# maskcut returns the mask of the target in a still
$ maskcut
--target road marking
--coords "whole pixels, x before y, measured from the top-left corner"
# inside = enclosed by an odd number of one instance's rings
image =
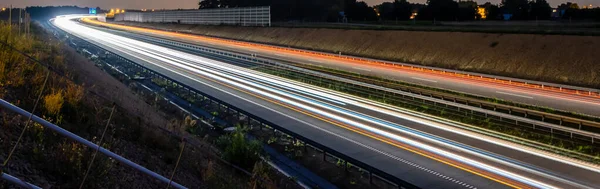
[[[530,96],[526,96],[517,94],[510,93],[498,91],[496,91],[496,93],[508,95],[519,97],[531,99],[532,99],[534,98]]]
[[[425,81],[430,82],[437,83],[438,81],[427,79],[415,77],[410,77],[413,79]]]
[[[309,61],[319,63],[324,63],[318,60],[313,60],[309,59]]]
[[[279,54],[274,54],[274,55],[283,57],[287,57],[287,55]]]
[[[146,59],[129,53],[125,53],[151,64],[194,81],[222,92],[233,96],[251,103],[277,113],[284,116],[305,124],[309,126],[353,143],[393,159],[399,162],[409,165],[418,169],[434,175],[445,180],[447,180],[468,188],[475,188],[475,187],[466,183],[427,168],[420,165],[396,156],[380,150],[360,142],[351,139],[339,134],[304,121],[287,114],[266,106],[262,104],[240,96],[233,93],[194,78],[193,76],[199,77],[251,96],[280,106],[314,118],[357,133],[394,146],[431,159],[472,173],[497,182],[505,184],[503,182],[481,175],[464,168],[418,152],[399,145],[368,134],[339,124],[339,123],[317,116],[312,113],[301,110],[289,105],[273,101],[272,100],[258,95],[254,93],[237,88],[229,84],[214,80],[214,79],[198,73],[195,73],[182,67],[170,65],[168,66],[157,64]],[[182,72],[186,73],[188,74],[183,74]]]
[[[371,72],[371,70],[357,67],[351,67],[354,69],[360,70],[364,71]]]

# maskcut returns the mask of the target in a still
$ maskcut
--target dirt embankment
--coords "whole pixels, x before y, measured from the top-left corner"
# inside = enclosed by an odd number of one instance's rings
[[[197,34],[285,46],[329,52],[340,52],[351,55],[419,64],[424,65],[468,71],[526,79],[581,86],[596,88],[600,88],[600,66],[598,62],[600,53],[600,37],[588,36],[547,35],[525,34],[506,34],[451,32],[396,31],[370,30],[358,30],[303,28],[290,28],[276,27],[266,28],[250,27],[208,26],[136,23],[127,22],[123,24],[190,32]]]

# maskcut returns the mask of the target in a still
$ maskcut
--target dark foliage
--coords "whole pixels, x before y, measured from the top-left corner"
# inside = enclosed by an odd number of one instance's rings
[[[552,9],[546,0],[534,0],[536,1],[531,1],[530,4],[531,9],[530,10],[530,18],[528,19],[545,20],[549,19],[551,15]]]
[[[478,4],[474,1],[436,0],[428,0],[426,5],[420,4],[412,4],[406,0],[396,0],[371,7],[364,2],[359,0],[239,0],[200,0],[199,8],[239,7],[256,6],[272,6],[272,21],[318,21],[341,22],[344,14],[349,21],[354,22],[385,20],[408,20],[412,13],[418,13],[417,19],[422,20],[453,21],[471,21],[480,17],[477,13]],[[486,10],[486,19],[491,20],[501,20],[503,14],[512,14],[512,20],[546,20],[551,18],[552,13],[552,9],[546,0],[502,0],[500,5],[495,5],[488,2],[482,5]],[[562,4],[564,11],[562,18],[577,19],[600,20],[598,17],[600,9],[579,9],[577,5],[572,3]]]

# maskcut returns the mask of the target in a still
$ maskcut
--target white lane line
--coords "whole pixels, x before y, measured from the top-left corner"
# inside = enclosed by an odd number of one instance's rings
[[[364,71],[371,72],[371,70],[357,67],[351,67],[354,69],[360,70]]]
[[[508,95],[513,96],[525,98],[532,99],[534,98],[530,96],[527,96],[516,94],[504,92],[498,91],[496,91],[496,93]]]
[[[413,79],[425,81],[430,82],[437,83],[438,81],[427,79],[415,77],[410,77]]]

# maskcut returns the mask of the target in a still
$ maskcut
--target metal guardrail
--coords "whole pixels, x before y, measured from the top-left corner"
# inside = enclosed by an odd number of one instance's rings
[[[30,183],[24,181],[11,175],[5,173],[1,173],[1,177],[2,179],[19,186],[24,188],[37,189],[41,189],[41,187],[39,187]]]
[[[332,57],[347,60],[357,61],[365,63],[372,63],[385,65],[394,67],[403,68],[420,71],[429,71],[434,73],[447,75],[450,74],[461,77],[466,77],[472,79],[486,80],[519,86],[523,86],[542,89],[551,91],[567,93],[600,98],[600,89],[596,89],[583,87],[559,84],[522,79],[471,72],[456,70],[426,66],[404,63],[365,58],[347,55],[342,55],[340,51],[339,54],[327,53],[309,50],[278,46],[255,42],[250,42],[202,35],[202,37],[211,38],[215,40],[223,40],[228,42],[246,45],[266,47],[276,49],[287,51],[327,57]],[[188,32],[181,32],[186,33],[193,34]]]
[[[377,177],[387,182],[393,183],[400,188],[409,189],[417,189],[420,188],[399,178],[371,166],[333,149],[311,140],[301,135],[299,135],[285,128],[264,119],[254,114],[240,109],[215,97],[209,95],[201,91],[196,90],[192,87],[173,79],[167,76],[154,71],[142,65],[129,60],[117,54],[111,52],[99,46],[80,39],[80,40],[89,43],[90,45],[103,50],[142,69],[157,77],[169,80],[174,83],[196,94],[198,94],[210,99],[215,102],[223,106],[245,115],[254,120],[268,127],[272,127],[278,131],[286,134],[328,154],[344,160],[352,165],[368,172],[371,178],[373,177]],[[238,56],[239,59],[249,60],[242,56]],[[72,35],[69,36],[79,39],[79,37]]]
[[[294,69],[308,75],[330,79],[355,85],[369,88],[419,99],[433,103],[437,103],[455,107],[461,109],[467,110],[480,113],[486,116],[495,116],[514,121],[516,124],[523,123],[531,124],[533,128],[540,127],[547,128],[553,134],[558,131],[569,133],[571,138],[579,136],[586,137],[593,143],[600,141],[600,134],[585,131],[534,120],[526,118],[494,111],[472,106],[431,97],[421,95],[394,89],[387,88],[375,85],[329,75],[309,70],[298,68],[262,58],[254,57],[249,57],[248,55],[239,53],[234,53],[198,45],[193,45],[159,38],[158,40],[153,40],[160,42],[185,48],[229,57],[264,64],[268,64],[272,66],[284,67]],[[547,115],[550,117],[560,117],[556,115]],[[585,121],[581,120],[580,123]]]
[[[434,73],[447,75],[450,74],[461,77],[466,77],[471,79],[475,79],[491,81],[518,86],[523,86],[551,91],[587,96],[596,97],[600,98],[600,89],[597,89],[582,87],[552,83],[523,79],[513,78],[479,73],[463,71],[427,66],[380,60],[347,55],[337,54],[314,51],[310,50],[278,46],[264,43],[247,41],[236,39],[208,36],[183,31],[178,33],[185,33],[204,37],[219,41],[223,41],[231,43],[252,46],[257,46],[270,48],[287,51],[327,57],[337,58],[347,60],[357,61],[365,63],[380,64],[394,67],[422,71],[429,71]],[[164,30],[159,28],[150,28],[157,30]]]
[[[137,170],[158,180],[165,183],[170,183],[173,187],[181,189],[185,189],[187,188],[173,181],[154,172],[149,170],[144,167],[137,164],[104,148],[96,144],[78,136],[62,128],[47,121],[20,108],[15,106],[8,102],[0,98],[0,107],[2,107],[25,117],[30,117],[32,115],[31,120],[42,125],[43,126],[50,129],[59,134],[65,137],[69,138],[78,142],[93,149],[98,149],[98,151],[116,160]]]
[[[314,54],[344,58],[350,60],[367,60],[368,62],[372,62],[388,64],[392,64],[396,66],[411,68],[419,70],[432,70],[430,71],[440,70],[444,73],[456,73],[460,75],[478,79],[486,79],[497,81],[503,81],[506,83],[516,84],[520,83],[524,86],[536,86],[539,88],[558,91],[567,92],[571,91],[572,93],[587,96],[597,97],[600,98],[600,89],[595,89],[557,84],[536,81],[512,78],[469,72],[446,69],[402,63],[393,62],[364,58],[342,55],[338,55],[313,51],[307,50],[302,50],[257,43],[250,43],[242,41],[222,38],[210,37],[231,42],[254,45],[263,45],[278,49],[285,49],[297,52],[306,52],[310,54]],[[436,96],[444,98],[454,99],[457,101],[465,102],[466,104],[475,103],[483,106],[505,110],[509,111],[509,114],[513,114],[510,112],[520,112],[526,115],[537,115],[544,119],[548,118],[556,120],[562,127],[564,123],[570,123],[577,124],[580,130],[586,130],[581,128],[590,127],[600,129],[600,123],[592,121],[544,112],[500,104],[496,104],[479,100],[469,100],[460,98],[456,96],[428,91],[426,92],[422,89],[417,89],[413,87],[406,87],[420,92],[417,93],[426,93],[431,95],[431,97]],[[152,36],[152,37],[166,39],[162,37]],[[172,41],[180,41],[175,39],[168,39]],[[209,48],[211,49],[224,50],[217,48]],[[190,32],[182,32],[186,34]],[[154,29],[161,30],[156,28],[151,28]],[[210,47],[202,46],[206,48]]]

